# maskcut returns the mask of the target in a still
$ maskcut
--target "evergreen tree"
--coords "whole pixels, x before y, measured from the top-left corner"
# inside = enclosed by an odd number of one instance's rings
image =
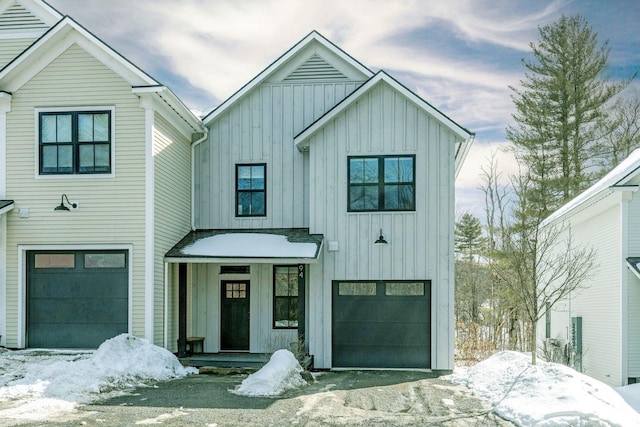
[[[511,87],[516,111],[513,117],[516,124],[507,128],[507,138],[514,143],[517,159],[529,169],[530,186],[525,196],[531,198],[531,202],[539,205],[544,217],[591,185],[596,174],[593,168],[596,164],[597,144],[601,132],[599,125],[606,104],[629,83],[609,83],[604,76],[608,63],[609,48],[607,43],[599,45],[596,34],[581,16],[568,17],[562,16],[557,22],[540,28],[540,37],[537,43],[531,43],[533,60],[523,59],[522,63],[527,70],[519,88]]]

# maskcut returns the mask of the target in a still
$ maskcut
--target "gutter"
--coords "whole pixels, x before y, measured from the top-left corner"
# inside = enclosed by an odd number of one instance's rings
[[[195,147],[208,138],[209,128],[204,124],[204,133],[202,137],[192,143],[191,148],[191,227],[192,231],[196,231],[195,222]]]

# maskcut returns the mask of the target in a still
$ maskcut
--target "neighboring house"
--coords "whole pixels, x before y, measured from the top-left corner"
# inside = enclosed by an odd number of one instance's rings
[[[44,2],[34,0],[0,1],[0,336],[0,345],[11,347],[95,348],[106,339],[126,331],[165,346],[165,254],[190,228],[191,142],[205,131],[201,121],[184,106],[172,92],[110,48],[69,17],[63,16]],[[60,205],[70,210],[53,210]]]
[[[565,233],[570,233],[572,245],[581,246],[591,246],[595,251],[595,269],[589,276],[583,287],[555,306],[542,321],[538,329],[541,341],[545,337],[559,347],[570,344],[567,348],[574,351],[573,359],[576,367],[585,373],[612,386],[618,386],[637,382],[640,378],[640,276],[640,234],[637,229],[640,222],[640,196],[637,192],[640,184],[640,150],[636,150],[630,156],[594,185],[554,213],[542,223],[541,227],[564,227]]]
[[[177,338],[183,343],[186,336],[204,337],[204,352],[236,351],[261,353],[302,344],[318,368],[353,367],[429,368],[441,372],[452,371],[454,354],[453,281],[454,180],[474,136],[383,71],[374,73],[319,34],[313,31],[203,119],[209,138],[194,145],[194,229],[165,256],[171,272],[168,293],[176,297],[169,316],[168,344],[173,350]]]

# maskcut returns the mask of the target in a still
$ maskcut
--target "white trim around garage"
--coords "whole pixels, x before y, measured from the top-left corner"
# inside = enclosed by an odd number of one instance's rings
[[[17,348],[24,348],[26,344],[26,292],[27,288],[26,269],[27,262],[26,255],[27,251],[67,250],[71,251],[90,250],[128,250],[128,332],[132,334],[133,304],[133,244],[120,244],[116,245],[94,244],[66,245],[50,245],[18,245],[18,270],[19,275],[18,292],[18,325]]]

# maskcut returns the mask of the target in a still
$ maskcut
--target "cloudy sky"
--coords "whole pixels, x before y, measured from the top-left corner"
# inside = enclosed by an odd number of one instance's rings
[[[207,111],[222,102],[312,30],[317,30],[373,71],[384,69],[461,125],[476,133],[476,140],[457,182],[457,211],[481,214],[483,203],[478,174],[491,152],[506,144],[504,132],[513,111],[508,85],[517,85],[524,72],[520,59],[529,56],[529,43],[538,39],[538,27],[554,22],[561,15],[579,14],[586,18],[602,42],[609,40],[610,51],[610,78],[625,78],[640,68],[640,0],[276,0],[48,0],[61,13],[70,15],[112,47],[171,89],[193,110]],[[503,154],[497,157],[504,177],[515,171],[513,161]],[[630,91],[640,87],[636,81]]]

